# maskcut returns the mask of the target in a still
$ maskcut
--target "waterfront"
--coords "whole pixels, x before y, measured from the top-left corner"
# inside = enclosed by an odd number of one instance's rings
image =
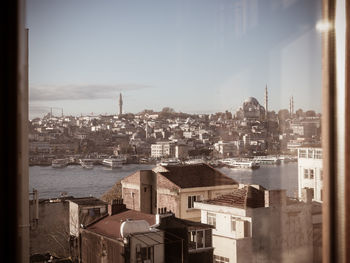
[[[39,192],[39,198],[54,198],[59,197],[62,192],[75,197],[92,196],[99,197],[116,183],[117,181],[134,172],[141,169],[151,169],[155,165],[130,164],[118,169],[109,169],[103,166],[96,166],[91,170],[84,169],[79,165],[74,165],[59,169],[52,168],[51,166],[33,166],[29,168],[30,180],[29,185],[31,190],[35,187]],[[241,169],[219,168],[220,171],[241,183],[259,184],[269,189],[287,189],[289,196],[294,196],[297,189],[297,163],[291,163],[275,166],[263,166],[259,169],[255,170],[245,170]]]

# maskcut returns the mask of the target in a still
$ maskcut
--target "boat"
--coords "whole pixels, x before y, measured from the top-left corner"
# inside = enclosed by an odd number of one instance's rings
[[[177,159],[169,159],[165,160],[160,161],[162,162],[157,163],[157,165],[164,166],[172,166],[181,165],[182,163]]]
[[[251,161],[232,161],[229,166],[232,168],[236,168],[249,169],[256,169],[260,168],[260,164],[259,162]]]
[[[289,155],[283,155],[278,158],[282,161],[281,162],[285,163],[294,162],[298,161],[297,160],[297,157]]]
[[[191,159],[186,161],[185,160],[185,164],[201,164],[206,163],[205,160],[201,159]]]
[[[260,163],[260,164],[269,165],[277,165],[281,164],[281,159],[277,157],[269,156],[255,156],[253,160]]]
[[[247,160],[242,159],[244,160],[239,159],[229,158],[230,159],[226,159],[220,160],[221,163],[230,168],[250,169],[256,169],[260,168],[260,163],[254,160],[247,159]]]
[[[62,168],[67,166],[69,161],[67,160],[69,159],[56,159],[52,160],[52,162],[51,166],[54,168]]]
[[[105,158],[107,159],[103,159],[102,164],[103,165],[104,165],[111,168],[121,168],[123,163],[123,161],[119,158]]]
[[[80,159],[80,163],[83,168],[88,169],[93,169],[94,167],[94,161],[89,159]]]

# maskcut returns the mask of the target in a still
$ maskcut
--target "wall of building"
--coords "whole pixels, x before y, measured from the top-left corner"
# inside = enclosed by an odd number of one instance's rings
[[[180,218],[180,205],[179,207],[180,199],[177,193],[172,193],[169,191],[163,191],[159,190],[157,196],[157,207],[161,208],[166,207],[167,209],[167,211],[172,211],[175,215],[175,216]]]
[[[209,224],[208,219],[208,214],[215,215],[216,223],[216,227],[213,231],[213,235],[220,236],[224,236],[229,238],[236,239],[247,237],[251,237],[251,227],[252,221],[251,217],[243,216],[245,213],[244,209],[240,209],[234,208],[238,212],[232,214],[224,213],[210,212],[203,210],[201,212],[201,222],[204,223]],[[231,226],[231,219],[235,219],[235,229],[233,230]],[[249,231],[248,235],[244,229],[247,229],[247,224]]]
[[[212,263],[213,261],[213,249],[206,249],[204,250],[203,250],[199,253],[195,252],[193,253],[189,253],[188,256],[188,263],[196,262],[205,263]]]
[[[302,188],[309,188],[314,189],[314,200],[321,202],[323,198],[322,196],[323,182],[323,174],[322,176],[323,171],[322,158],[316,158],[315,154],[315,150],[321,150],[321,148],[305,148],[299,149],[298,168],[298,195],[300,199],[302,196]],[[304,178],[304,169],[313,170],[314,175],[313,179],[308,178]],[[305,150],[307,155],[305,157],[300,157],[300,150]],[[307,151],[312,150],[313,152],[309,154]]]
[[[70,235],[78,237],[79,235],[79,225],[80,227],[79,220],[79,207],[76,203],[69,201],[69,227]]]
[[[196,203],[196,208],[201,209],[201,223],[208,223],[208,212],[216,216],[216,228],[213,232],[214,255],[230,258],[230,262],[313,262],[313,252],[314,240],[311,203],[298,202],[294,201],[297,203],[287,205],[282,201],[283,206],[265,207],[250,209],[242,209],[231,207],[200,203]],[[231,223],[231,217],[237,218],[236,230],[232,232]],[[276,197],[275,193],[272,197]]]
[[[288,206],[281,208],[255,208],[252,217],[252,230],[253,244],[251,253],[254,255],[255,262],[309,262],[313,262],[313,243],[312,224],[311,205],[300,203],[300,204]]]
[[[236,250],[237,244],[236,246],[237,241],[234,239],[229,238],[221,236],[217,236],[213,234],[213,242],[214,252],[214,256],[218,256],[226,258],[228,258],[230,263],[233,262],[231,263],[237,262],[237,248]]]
[[[130,188],[123,187],[122,190],[122,195],[126,208],[138,211],[140,211],[140,189]]]
[[[69,207],[68,202],[61,201],[63,202],[49,203],[51,202],[40,202],[39,207],[39,220],[36,222],[31,220],[30,237],[30,254],[37,254],[35,253],[43,254],[48,252],[53,253],[60,257],[69,257]],[[34,207],[32,203],[30,205],[30,214],[32,215],[34,212]]]
[[[220,195],[221,195],[232,192],[234,187],[233,185],[230,185],[226,186],[219,186],[203,187],[191,188],[181,189],[180,196],[180,218],[185,219],[187,219],[200,222],[201,218],[201,211],[198,209],[192,208],[188,208],[188,197],[191,196],[200,196],[201,200],[205,200],[214,198]]]
[[[123,243],[112,239],[107,238],[87,230],[81,229],[81,258],[82,262],[97,263],[112,263],[116,262],[121,263],[125,262],[123,255],[124,247]]]
[[[164,232],[162,231],[158,231],[153,233],[151,232],[144,233],[140,234],[133,234],[130,238],[130,263],[136,263],[140,261],[137,261],[137,246],[142,247],[140,248],[147,247],[153,247],[153,260],[155,260],[151,262],[157,263],[161,263],[165,262],[164,257]]]

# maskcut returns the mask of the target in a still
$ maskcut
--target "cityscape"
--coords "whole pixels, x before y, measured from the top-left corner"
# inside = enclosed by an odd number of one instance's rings
[[[285,261],[321,262],[322,202],[322,179],[321,115],[312,110],[294,110],[294,99],[290,98],[289,108],[276,111],[269,109],[268,86],[264,90],[264,106],[255,97],[248,97],[235,112],[228,111],[211,114],[188,114],[166,107],[159,112],[145,110],[136,114],[123,112],[124,99],[122,93],[116,99],[116,114],[108,115],[66,116],[62,113],[54,115],[52,110],[43,117],[30,120],[29,144],[30,148],[29,162],[32,167],[44,167],[65,173],[68,166],[79,166],[82,174],[102,166],[117,174],[124,166],[132,167],[133,171],[111,184],[108,190],[100,196],[76,196],[66,192],[46,199],[40,198],[40,190],[32,189],[31,212],[31,262],[106,262],[281,262]],[[290,196],[285,189],[270,189],[258,184],[242,183],[232,178],[222,167],[240,172],[258,170],[267,167],[286,166],[294,163],[292,175],[297,183],[297,196]],[[269,170],[265,170],[260,176],[266,176]],[[141,169],[137,165],[148,165]],[[88,191],[95,187],[91,185]]]
[[[322,1],[316,0],[247,0],[109,1],[79,0],[71,1],[49,0],[28,0],[26,8],[28,97],[29,195],[30,263],[221,263],[322,262],[323,167],[321,114],[322,106],[323,34],[317,26],[322,22]]]

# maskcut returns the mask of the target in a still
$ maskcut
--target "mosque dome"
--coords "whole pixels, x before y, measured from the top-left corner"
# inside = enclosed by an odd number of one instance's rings
[[[252,97],[247,98],[244,102],[244,103],[256,105],[259,105],[259,103],[256,98]]]
[[[260,105],[257,99],[253,97],[248,97],[244,102],[241,108],[237,111],[235,115],[239,118],[254,119],[262,119],[265,114],[265,110],[264,107]]]

